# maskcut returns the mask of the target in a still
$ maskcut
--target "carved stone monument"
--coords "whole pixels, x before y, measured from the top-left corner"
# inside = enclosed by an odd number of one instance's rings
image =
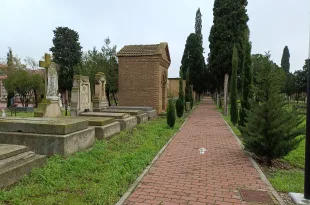
[[[95,92],[93,100],[93,111],[95,112],[99,112],[106,109],[107,106],[108,108],[108,102],[106,96],[105,90],[106,86],[106,81],[105,74],[102,72],[98,72],[95,76]]]
[[[61,116],[61,110],[59,105],[58,88],[58,79],[57,68],[57,64],[53,62],[51,62],[51,58],[49,54],[45,54],[45,61],[40,61],[39,63],[40,67],[44,67],[46,69],[45,80],[45,93],[46,99],[43,99],[41,103],[39,104],[37,109],[35,111],[34,116],[37,117],[57,117]]]
[[[71,105],[70,112],[71,116],[77,116],[81,113],[87,111],[91,111],[91,95],[89,77],[87,76],[78,75],[74,75],[73,78],[73,85],[71,93]]]

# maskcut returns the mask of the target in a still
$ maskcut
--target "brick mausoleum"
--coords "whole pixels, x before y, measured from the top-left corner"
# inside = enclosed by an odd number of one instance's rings
[[[157,110],[157,113],[161,113],[166,110],[167,104],[167,79],[168,71],[171,61],[167,42],[158,44],[152,45],[128,45],[123,47],[117,54],[119,61],[119,73],[118,86],[119,90],[118,97],[120,106],[147,106],[152,107]]]

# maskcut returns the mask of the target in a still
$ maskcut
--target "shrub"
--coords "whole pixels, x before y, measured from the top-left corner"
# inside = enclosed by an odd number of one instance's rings
[[[167,123],[169,127],[173,128],[175,124],[176,118],[176,114],[175,107],[174,103],[172,99],[169,99],[168,102],[167,117]]]
[[[272,165],[272,160],[286,155],[291,151],[297,148],[298,145],[303,138],[298,136],[304,134],[304,127],[300,126],[303,120],[302,118],[293,111],[288,111],[286,108],[286,102],[285,97],[281,92],[283,82],[281,70],[275,67],[272,61],[271,62],[268,57],[263,63],[262,61],[260,72],[257,73],[257,83],[254,88],[254,93],[255,99],[251,102],[253,106],[247,112],[246,121],[245,126],[240,128],[245,144],[245,148],[265,160],[269,166]]]

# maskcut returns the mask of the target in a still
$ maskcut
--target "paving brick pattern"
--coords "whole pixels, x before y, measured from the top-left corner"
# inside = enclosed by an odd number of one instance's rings
[[[241,200],[239,189],[268,190],[267,186],[261,179],[258,173],[240,147],[217,110],[213,102],[210,98],[205,98],[181,130],[175,137],[163,153],[151,168],[135,190],[124,203],[127,205],[136,204],[161,204],[168,205],[187,204],[204,205],[208,204],[229,205],[247,204]],[[203,147],[208,150],[204,155],[200,155],[199,149]]]

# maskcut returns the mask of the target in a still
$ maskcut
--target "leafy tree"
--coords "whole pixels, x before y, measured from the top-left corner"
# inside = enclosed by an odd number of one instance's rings
[[[176,114],[175,107],[174,103],[172,99],[169,99],[168,102],[167,117],[167,123],[169,127],[173,128],[175,124],[176,118]]]
[[[209,43],[210,52],[208,57],[208,61],[211,74],[213,77],[213,82],[216,86],[217,90],[221,90],[223,86],[224,80],[224,75],[227,73],[230,77],[232,70],[231,71],[232,66],[231,63],[233,47],[235,45],[238,51],[238,73],[241,73],[242,68],[246,53],[245,55],[244,50],[245,42],[244,38],[246,37],[244,33],[248,28],[247,23],[249,19],[246,13],[247,0],[242,0],[238,1],[232,0],[215,0],[214,3],[213,14],[214,18],[209,37]]]
[[[38,105],[41,99],[41,97],[44,93],[45,92],[45,88],[44,79],[42,75],[34,73],[30,76],[31,82],[31,88],[33,93],[34,99],[33,98],[34,107],[38,107]]]
[[[246,118],[245,126],[240,128],[245,144],[246,149],[254,153],[259,157],[267,161],[268,165],[272,165],[272,160],[284,156],[297,147],[299,143],[302,139],[297,137],[304,133],[304,128],[300,127],[303,119],[294,112],[287,110],[285,98],[281,93],[281,89],[283,85],[283,80],[286,76],[282,74],[283,70],[277,68],[267,55],[267,60],[263,60],[256,78],[257,83],[253,90],[255,98]]]
[[[82,54],[79,38],[79,34],[75,31],[67,27],[57,27],[54,31],[53,29],[54,34],[53,41],[53,45],[50,49],[53,55],[53,60],[59,67],[58,75],[59,75],[58,81],[59,89],[71,91],[72,87],[73,78],[74,72],[74,67],[78,65],[81,62]]]
[[[200,96],[203,92],[203,86],[205,63],[203,55],[203,49],[198,35],[194,33],[191,33],[188,37],[186,43],[181,63],[182,63],[181,68],[183,72],[183,76],[186,76],[186,71],[189,70],[190,72],[189,77],[189,81],[190,85],[193,85],[193,90]]]
[[[251,62],[251,44],[249,41],[249,31],[247,30],[246,29],[245,34],[246,36],[244,40],[245,47],[244,62],[242,69],[241,75],[242,77],[241,81],[242,85],[242,93],[241,106],[239,118],[239,122],[238,122],[240,126],[244,126],[246,114],[246,110],[250,110],[250,100],[252,97],[253,74],[253,72]]]
[[[308,60],[305,60],[305,66],[304,64],[303,69],[295,71],[294,74],[292,85],[293,89],[293,93],[294,91],[297,95],[297,99],[299,99],[299,97],[300,93],[305,92],[307,92],[307,82],[308,70],[307,68],[308,64]],[[298,103],[298,100],[297,101]]]
[[[238,52],[236,47],[234,45],[233,49],[232,62],[232,69],[231,86],[231,90],[230,99],[231,107],[230,111],[231,117],[231,121],[235,126],[238,121],[238,113],[237,94],[237,78],[238,60]]]
[[[202,15],[200,11],[200,9],[199,7],[196,13],[195,22],[195,33],[196,33],[200,40],[201,46],[203,43],[202,27]]]
[[[95,82],[95,74],[99,72],[104,72],[107,80],[106,89],[107,98],[109,102],[109,105],[111,105],[110,99],[110,95],[112,95],[114,99],[116,106],[117,104],[116,94],[118,91],[118,64],[116,54],[116,46],[111,47],[109,37],[105,41],[105,45],[99,51],[95,48],[83,54],[82,60],[80,64],[75,68],[76,73],[79,74],[89,76],[91,87],[91,92],[94,96]]]
[[[288,47],[289,46],[285,46],[284,48],[282,57],[281,62],[281,66],[286,73],[289,73],[290,71],[289,72],[290,68],[290,53]]]
[[[176,107],[177,115],[180,119],[183,116],[184,112],[185,102],[183,86],[183,79],[181,69],[180,71],[179,88],[179,96],[176,102]]]

